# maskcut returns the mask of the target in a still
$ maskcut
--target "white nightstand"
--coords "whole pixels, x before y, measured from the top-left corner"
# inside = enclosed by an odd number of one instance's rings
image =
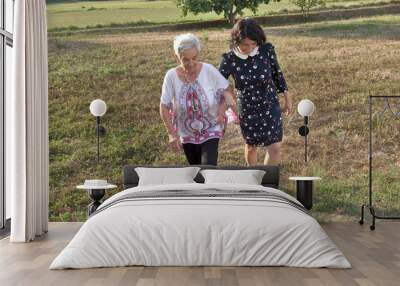
[[[313,190],[313,182],[322,179],[319,177],[304,177],[299,176],[295,177],[290,177],[289,180],[296,181],[296,192],[297,200],[303,204],[305,208],[309,210],[312,208],[313,204],[313,194],[312,196]]]
[[[105,180],[85,180],[85,184],[77,186],[76,188],[79,189],[87,190],[89,196],[92,200],[92,201],[88,206],[88,215],[90,216],[99,207],[101,203],[100,200],[104,197],[105,193],[106,190],[113,189],[117,187],[117,186],[109,183]]]

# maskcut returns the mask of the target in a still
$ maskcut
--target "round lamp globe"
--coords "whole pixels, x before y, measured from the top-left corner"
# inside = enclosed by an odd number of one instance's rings
[[[93,116],[99,117],[103,116],[106,112],[107,110],[107,106],[105,102],[104,101],[100,99],[95,99],[97,100],[93,100],[90,105],[90,111]]]

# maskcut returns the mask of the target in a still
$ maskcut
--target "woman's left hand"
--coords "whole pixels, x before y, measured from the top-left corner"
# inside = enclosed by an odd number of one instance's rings
[[[284,107],[283,109],[283,113],[287,116],[292,113],[292,101],[288,93],[286,92],[284,93],[285,99]]]

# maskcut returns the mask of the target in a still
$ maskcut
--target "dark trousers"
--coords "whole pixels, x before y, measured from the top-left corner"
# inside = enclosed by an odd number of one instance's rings
[[[183,145],[183,149],[187,159],[190,165],[217,165],[218,155],[218,150],[219,138],[214,138],[206,141],[200,144],[185,143],[181,145]]]

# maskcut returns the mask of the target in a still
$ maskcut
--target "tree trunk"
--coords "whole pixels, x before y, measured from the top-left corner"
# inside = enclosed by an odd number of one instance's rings
[[[235,20],[236,16],[235,18],[236,15],[232,13],[229,13],[228,16],[229,25],[230,23],[232,26],[235,24]]]
[[[235,19],[237,14],[237,10],[235,9],[234,11],[234,6],[230,7],[229,11],[226,12],[228,13],[226,13],[228,17],[229,24],[233,26],[235,23]]]

